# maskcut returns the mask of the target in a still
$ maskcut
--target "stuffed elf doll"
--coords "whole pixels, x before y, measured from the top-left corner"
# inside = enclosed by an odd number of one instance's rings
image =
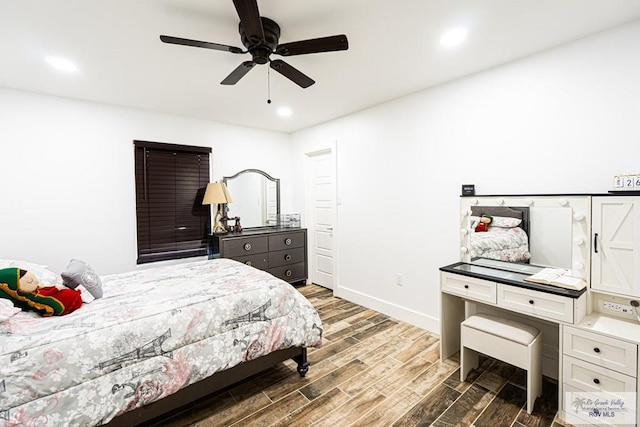
[[[475,229],[475,232],[484,232],[488,231],[489,226],[494,218],[491,216],[486,214],[482,214],[477,225]]]
[[[35,311],[43,316],[64,315],[74,311],[82,305],[81,292],[60,286],[60,288],[55,286],[43,287],[39,287],[39,281],[35,275],[20,268],[12,267],[8,268],[0,269],[0,298],[5,298],[11,300],[14,305],[23,309]]]

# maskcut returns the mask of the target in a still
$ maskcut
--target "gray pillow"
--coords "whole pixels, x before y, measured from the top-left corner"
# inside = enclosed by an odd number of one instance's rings
[[[100,278],[87,263],[76,259],[72,259],[67,266],[65,271],[61,273],[64,285],[72,289],[74,289],[80,285],[84,286],[94,298],[100,298],[103,296],[102,283]]]

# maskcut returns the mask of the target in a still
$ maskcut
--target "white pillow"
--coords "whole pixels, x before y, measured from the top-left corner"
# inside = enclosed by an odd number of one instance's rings
[[[7,320],[22,310],[19,308],[14,306],[13,302],[8,299],[0,298],[0,323]]]
[[[48,269],[46,265],[42,265],[22,260],[12,260],[0,259],[0,268],[13,267],[18,267],[32,273],[38,278],[41,287],[46,287],[62,283],[61,277]]]
[[[511,228],[519,226],[523,220],[517,218],[507,217],[503,217],[495,216],[490,224],[490,227],[496,227]]]

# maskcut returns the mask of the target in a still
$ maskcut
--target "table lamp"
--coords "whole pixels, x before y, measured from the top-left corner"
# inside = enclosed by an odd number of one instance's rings
[[[202,203],[203,205],[210,204],[216,204],[218,205],[214,220],[214,224],[212,230],[213,233],[218,234],[222,234],[227,232],[225,226],[221,223],[220,219],[222,215],[222,205],[228,203],[232,203],[233,200],[226,186],[223,182],[214,182],[207,185]]]

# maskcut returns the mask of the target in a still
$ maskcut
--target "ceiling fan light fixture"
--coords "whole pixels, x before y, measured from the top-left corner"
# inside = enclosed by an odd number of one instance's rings
[[[458,27],[447,30],[443,33],[440,39],[440,44],[444,47],[454,47],[459,45],[463,43],[467,39],[468,33],[468,29],[463,27]]]
[[[68,59],[56,56],[45,56],[44,61],[57,70],[62,71],[68,73],[74,73],[78,72],[78,68],[76,64]]]

